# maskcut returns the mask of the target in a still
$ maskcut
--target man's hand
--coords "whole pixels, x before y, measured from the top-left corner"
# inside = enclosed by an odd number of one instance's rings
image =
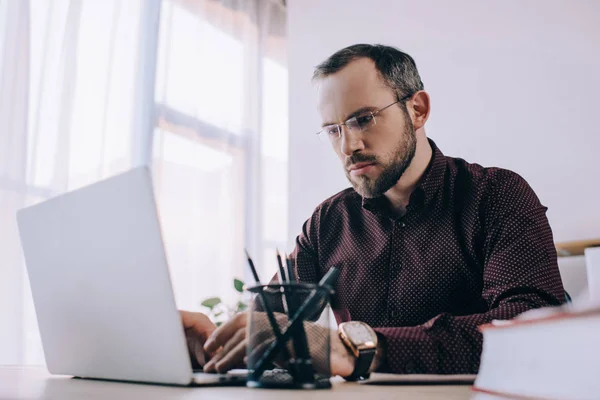
[[[344,377],[350,376],[354,370],[356,358],[343,342],[336,331],[332,331],[331,342],[331,376],[338,375]],[[377,346],[376,353],[370,368],[369,372],[373,372],[379,369],[382,365],[385,352],[384,349],[384,343],[379,339]]]
[[[248,342],[247,337],[247,329],[249,313],[245,312],[236,315],[230,320],[215,330],[205,343],[204,350],[208,353],[214,355],[204,368],[204,372],[217,372],[221,373],[244,364]],[[311,322],[305,322],[304,326],[314,366],[318,372],[344,376],[350,375],[354,368],[355,358],[342,342],[337,332]],[[253,332],[253,337],[261,343],[273,341],[273,334],[264,312],[256,312],[254,316],[255,320],[254,326],[268,328],[267,332]],[[324,370],[322,349],[315,348],[316,344],[322,342],[321,338],[330,334],[331,345],[330,350],[330,371]],[[274,313],[281,331],[287,327],[288,322],[286,314]],[[287,347],[289,352],[293,357],[293,349],[292,340],[290,340]],[[280,353],[277,358],[277,365],[282,359]],[[263,319],[266,321],[257,322]]]
[[[243,366],[246,353],[247,340],[246,339],[247,318],[248,316],[247,312],[237,314],[231,319],[213,331],[211,335],[204,345],[204,350],[208,353],[213,355],[208,363],[204,366],[204,372],[215,372],[222,373],[237,367]]]
[[[212,353],[205,354],[203,347],[209,336],[215,331],[216,327],[207,316],[201,313],[184,311],[180,311],[186,337],[189,354],[194,368],[202,367],[206,364],[207,354],[209,359]]]
[[[247,329],[249,312],[237,313],[233,318],[217,328],[204,314],[181,311],[189,349],[192,361],[196,361],[199,366],[204,366],[204,371],[223,373],[231,369],[244,366],[247,346]],[[342,342],[337,332],[312,322],[304,322],[304,328],[306,333],[314,366],[317,372],[326,373],[333,375],[348,376],[353,372],[355,364],[355,358]],[[322,354],[319,349],[310,346],[311,343],[316,344],[324,335],[329,335],[331,340],[330,353],[330,371],[323,370],[326,364],[322,364]],[[287,318],[284,314],[276,313],[276,318],[282,331],[287,325]],[[272,340],[272,334],[269,327],[269,332],[254,332],[252,337],[263,336],[267,342],[267,335]],[[257,312],[256,319],[266,318],[263,312]],[[293,355],[292,339],[288,344],[288,350]],[[256,326],[269,326],[266,321],[262,323],[257,323]],[[281,360],[280,355],[277,360]],[[208,362],[204,361],[209,358]]]
[[[349,349],[345,345],[342,341],[337,331],[331,330],[330,334],[331,346],[330,360],[331,368],[331,375],[333,376],[338,375],[344,377],[350,376],[354,369],[356,359]]]

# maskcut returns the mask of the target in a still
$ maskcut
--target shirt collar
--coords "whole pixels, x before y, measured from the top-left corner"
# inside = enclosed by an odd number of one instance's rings
[[[443,187],[446,168],[446,159],[444,155],[432,139],[428,139],[430,145],[432,149],[432,156],[428,166],[421,180],[411,195],[410,206],[415,206],[421,203],[425,206],[429,205],[435,198],[437,194]],[[383,195],[376,198],[362,198],[362,207],[370,211],[380,211],[387,206],[387,200]]]

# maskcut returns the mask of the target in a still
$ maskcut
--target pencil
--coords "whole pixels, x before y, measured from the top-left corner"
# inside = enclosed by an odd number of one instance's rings
[[[299,378],[302,383],[308,382],[312,382],[314,378],[312,367],[312,363],[309,350],[309,345],[304,328],[302,323],[292,329],[292,339],[295,353],[298,364],[297,367],[299,374]],[[293,315],[296,313],[300,305],[301,295],[298,291],[299,288],[295,285],[296,281],[293,269],[292,261],[286,254],[285,259],[287,270],[288,283],[290,284],[288,295],[286,297],[288,300],[288,319],[291,320]]]
[[[282,294],[283,298],[282,305],[285,312],[287,314],[289,313],[289,309],[288,304],[289,300],[287,297],[287,293],[288,291],[283,284],[287,283],[285,272],[284,267],[283,269],[282,259],[278,249],[276,249],[276,253],[279,270],[278,276],[280,285],[281,285],[280,290]]]
[[[263,305],[263,307],[275,336],[277,342],[283,340],[282,335],[272,310],[268,303],[267,299],[265,295],[257,272],[253,262],[246,248],[245,251],[250,268],[257,285],[258,289],[258,295]],[[291,358],[287,348],[282,342],[284,355],[287,359]]]
[[[244,249],[245,252],[247,257],[248,263],[250,267],[252,273],[257,285],[261,285],[261,282],[258,276],[256,269],[252,260],[247,250],[248,249]]]

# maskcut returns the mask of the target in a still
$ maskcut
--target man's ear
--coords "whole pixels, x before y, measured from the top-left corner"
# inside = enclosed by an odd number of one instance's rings
[[[430,97],[426,91],[420,91],[415,93],[411,99],[407,103],[407,108],[409,113],[413,118],[413,124],[415,130],[422,128],[425,124],[430,114]]]

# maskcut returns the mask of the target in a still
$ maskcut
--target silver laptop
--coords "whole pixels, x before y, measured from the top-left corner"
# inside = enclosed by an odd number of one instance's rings
[[[224,375],[193,373],[179,312],[176,308],[160,228],[149,169],[140,167],[125,173],[24,209],[16,214],[48,370],[52,373],[89,378],[183,385],[198,384],[245,384],[247,371],[236,371]]]

